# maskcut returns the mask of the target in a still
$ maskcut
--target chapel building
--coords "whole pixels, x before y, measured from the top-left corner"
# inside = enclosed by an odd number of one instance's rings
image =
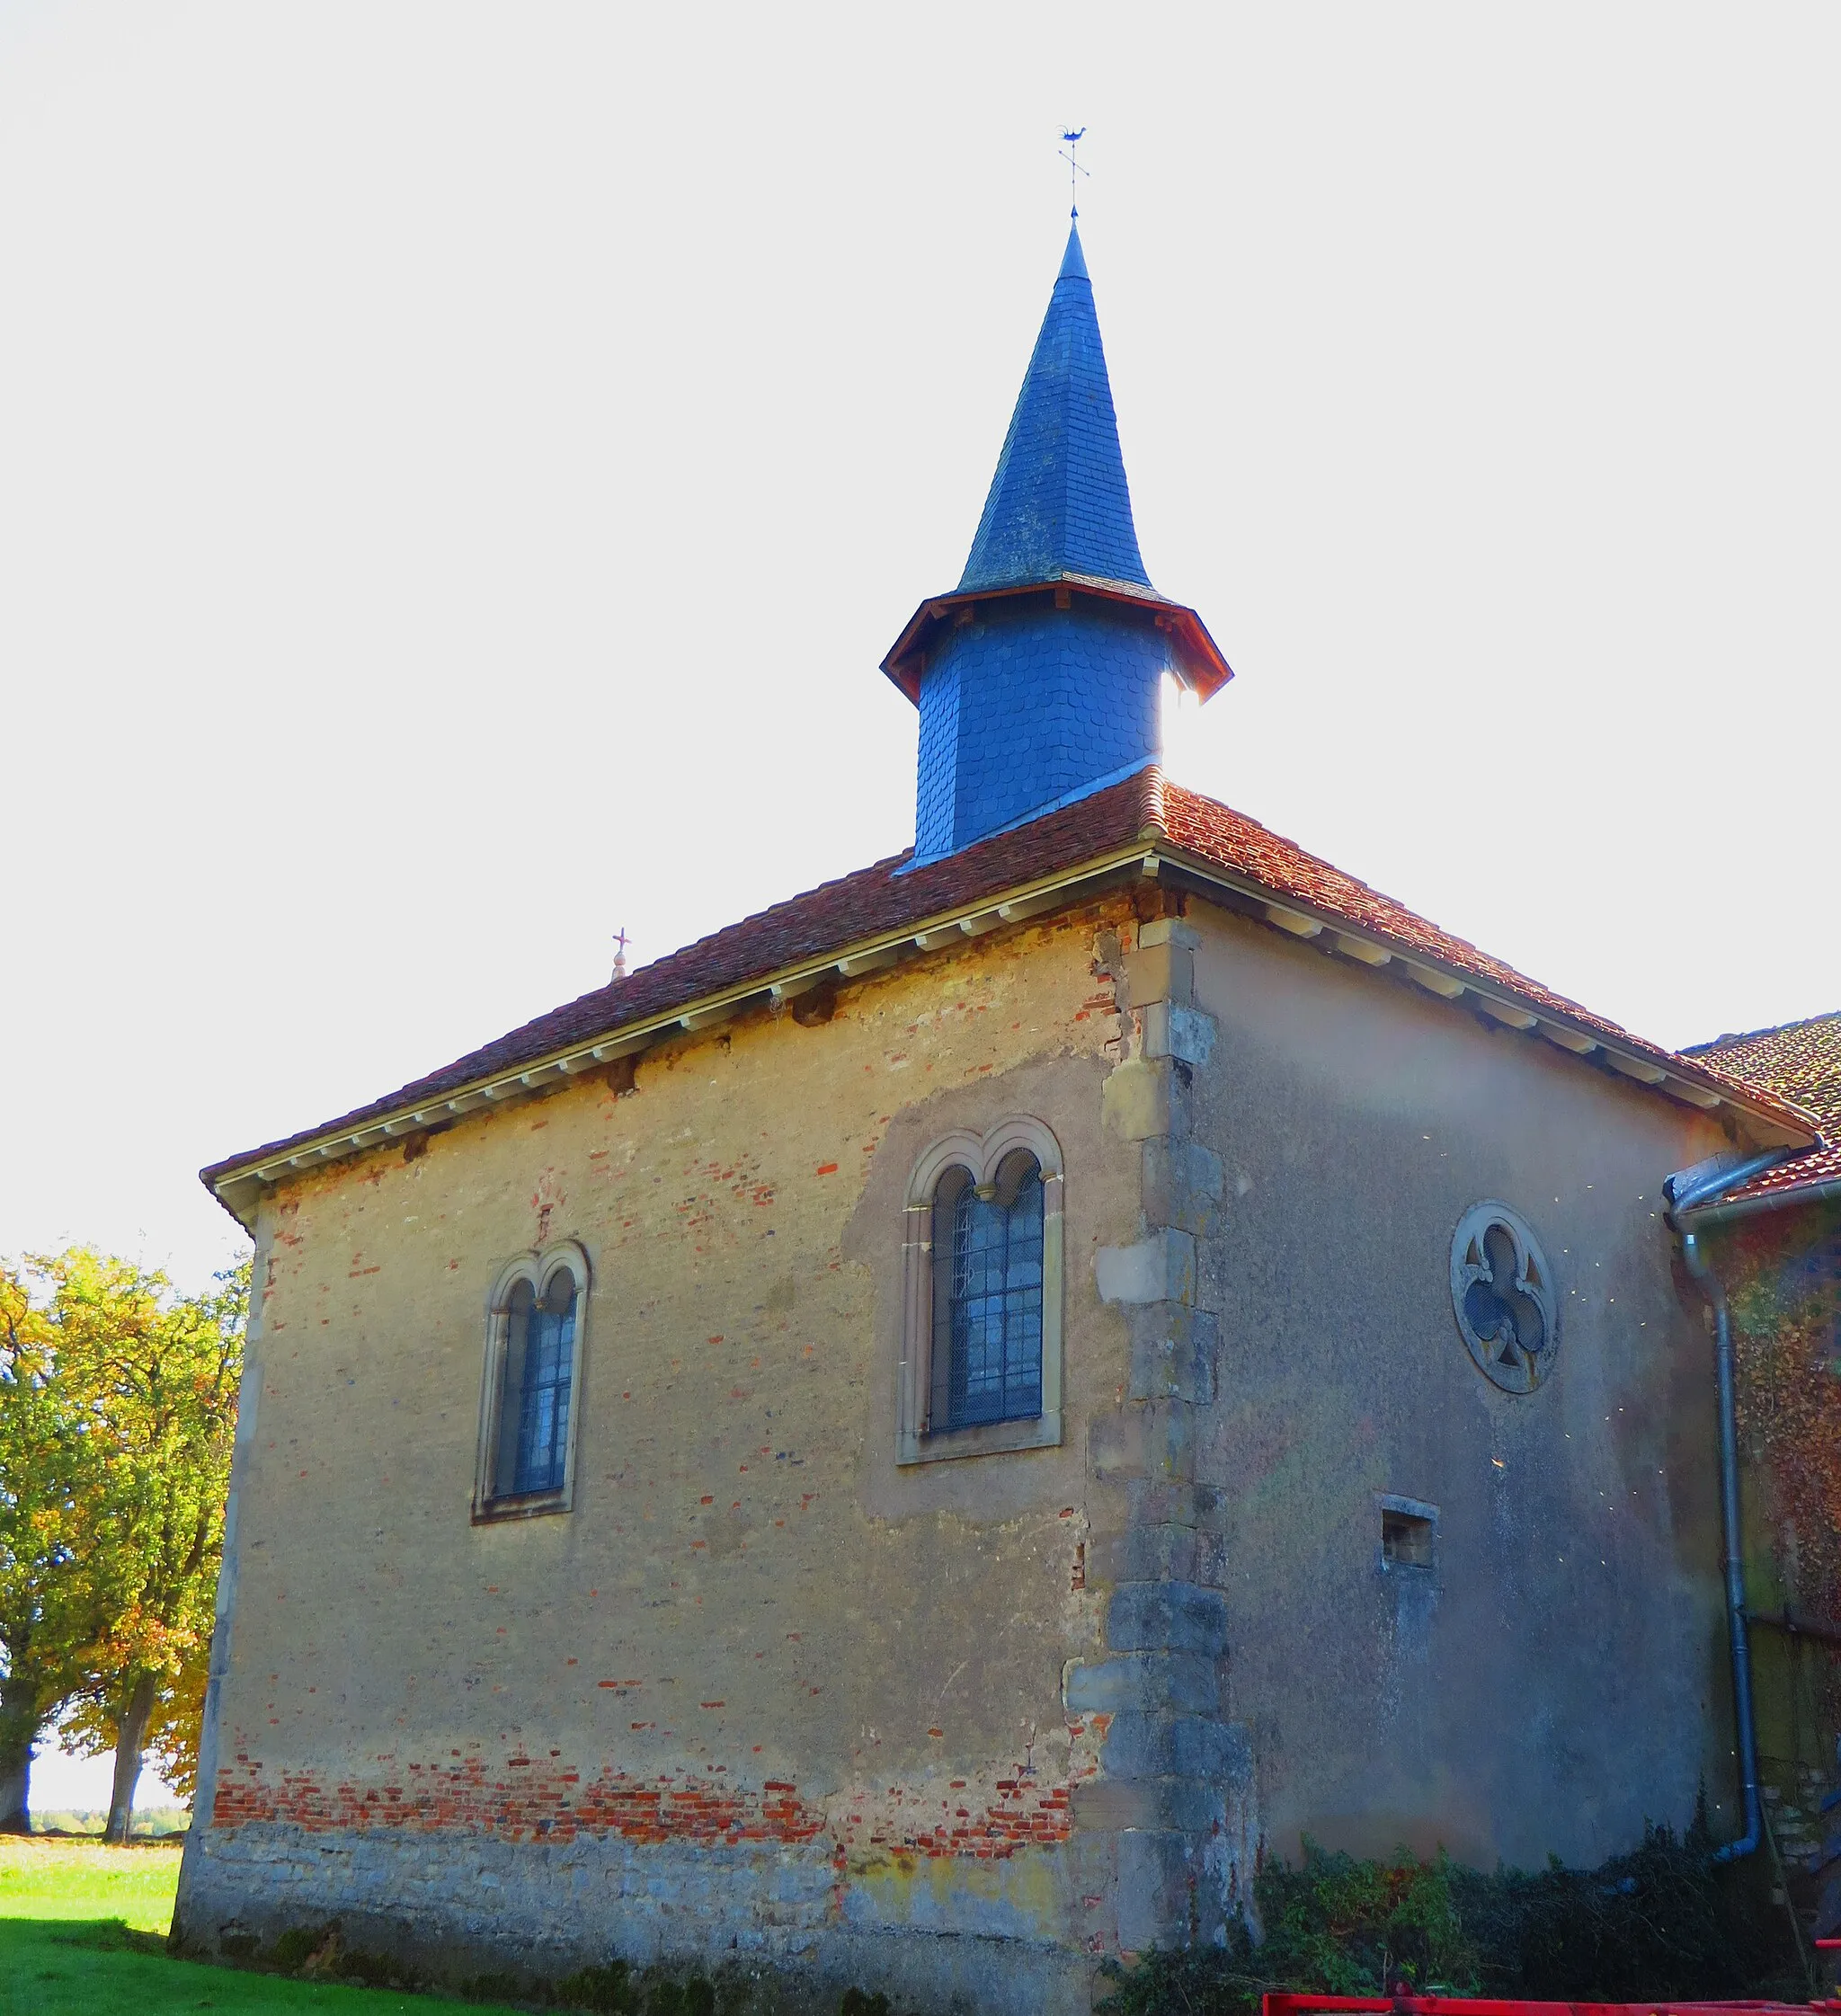
[[[1730,1688],[1713,1345],[1662,1186],[1689,1169],[1698,1195],[1820,1135],[1795,1100],[1628,1035],[1161,769],[1160,695],[1170,677],[1206,698],[1232,675],[1198,614],[1152,588],[1136,539],[1090,281],[1072,232],[961,581],[917,608],[882,667],[919,711],[915,847],[703,938],[342,1117],[203,1172],[257,1243],[252,1316],[195,1822],[187,1843],[176,1929],[193,1949],[234,1951],[320,1923],[440,1974],[552,1976],[616,1956],[827,1997],[855,1983],[912,2010],[1087,2011],[1106,1958],[1214,1940],[1249,1901],[1258,1847],[1436,1848],[1479,1863],[1596,1862],[1709,1794],[1717,1829],[1748,1824]]]

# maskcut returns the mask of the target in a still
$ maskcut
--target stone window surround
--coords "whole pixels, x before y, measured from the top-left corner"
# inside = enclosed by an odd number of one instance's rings
[[[1552,1268],[1541,1242],[1526,1217],[1502,1201],[1488,1197],[1467,1207],[1452,1234],[1450,1274],[1454,1314],[1459,1332],[1476,1367],[1499,1390],[1526,1396],[1539,1390],[1557,1364],[1561,1311]],[[1498,1356],[1493,1341],[1479,1336],[1466,1309],[1466,1294],[1477,1273],[1465,1257],[1472,1246],[1480,1246],[1490,1230],[1498,1227],[1508,1233],[1515,1248],[1518,1274],[1509,1285],[1534,1303],[1540,1315],[1543,1336],[1539,1349],[1531,1354],[1513,1343],[1509,1352]]]
[[[1027,1115],[1001,1118],[982,1135],[963,1129],[941,1137],[924,1150],[911,1174],[903,1211],[903,1287],[902,1353],[898,1368],[896,1460],[899,1466],[1054,1446],[1062,1443],[1063,1292],[1063,1167],[1060,1144],[1045,1123]],[[950,1167],[965,1167],[978,1184],[992,1181],[1004,1158],[1020,1148],[1033,1154],[1041,1170],[1044,1190],[1041,1412],[1034,1417],[983,1424],[934,1434],[928,1430],[933,1330],[933,1199],[940,1178]]]
[[[474,1523],[526,1518],[572,1510],[591,1276],[586,1251],[574,1239],[562,1239],[514,1256],[500,1268],[487,1298],[480,1425],[471,1515]],[[502,1418],[511,1292],[519,1281],[527,1281],[539,1301],[551,1277],[566,1268],[575,1284],[574,1335],[572,1351],[569,1411],[564,1480],[560,1488],[516,1494],[495,1493],[493,1487]]]

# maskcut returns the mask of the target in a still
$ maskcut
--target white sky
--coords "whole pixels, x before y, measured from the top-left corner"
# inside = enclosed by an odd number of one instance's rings
[[[197,1166],[362,1102],[604,979],[619,925],[645,959],[912,839],[914,714],[875,667],[918,599],[956,581],[1062,248],[1067,194],[1055,132],[1084,122],[1082,217],[1146,562],[1159,587],[1199,607],[1240,677],[1174,737],[1177,771],[1605,1013],[1676,1044],[1841,1006],[1834,892],[1837,494],[1841,9],[1694,5],[728,8],[0,4],[0,874],[11,939],[0,1025],[15,1074],[0,1136],[0,1252],[89,1239],[169,1266],[189,1288],[231,1257],[236,1232],[194,1182]]]
[[[43,1815],[57,1812],[106,1813],[111,1795],[113,1752],[89,1758],[70,1757],[58,1751],[54,1735],[47,1737],[34,1760],[30,1780],[30,1805],[33,1814]],[[176,1804],[176,1797],[149,1764],[144,1769],[137,1788],[136,1810]]]

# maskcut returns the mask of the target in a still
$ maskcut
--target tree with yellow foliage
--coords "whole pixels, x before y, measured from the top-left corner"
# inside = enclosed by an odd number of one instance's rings
[[[248,1266],[219,1277],[210,1293],[167,1301],[165,1277],[85,1254],[63,1257],[56,1303],[79,1361],[90,1425],[95,1539],[87,1567],[102,1623],[82,1654],[83,1679],[63,1732],[66,1745],[92,1754],[113,1748],[115,1763],[106,1839],[127,1840],[135,1791],[151,1738],[161,1758],[185,1776],[196,1754],[220,1555],[248,1288]]]
[[[84,1574],[85,1541],[90,1530],[91,1471],[81,1407],[77,1400],[31,1268],[0,1265],[0,1832],[26,1833],[31,1763],[41,1730],[81,1682],[81,1649],[93,1638],[102,1620]]]
[[[248,1266],[221,1276],[206,1295],[174,1298],[165,1276],[82,1248],[0,1274],[13,1337],[12,1375],[0,1364],[0,1639],[7,1660],[0,1697],[0,1823],[6,1825],[9,1801],[22,1825],[31,1745],[60,1709],[67,1748],[116,1754],[107,1838],[126,1840],[143,1758],[150,1749],[176,1788],[188,1792],[196,1761],[239,1379]]]

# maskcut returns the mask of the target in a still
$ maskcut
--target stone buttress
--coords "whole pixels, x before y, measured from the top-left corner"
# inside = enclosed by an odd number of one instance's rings
[[[1223,1715],[1227,1641],[1223,1500],[1197,1479],[1196,1451],[1216,1390],[1217,1318],[1201,1306],[1198,1243],[1214,1233],[1223,1186],[1221,1160],[1190,1135],[1194,1074],[1210,1066],[1215,1023],[1193,1005],[1195,932],[1175,915],[1140,923],[1134,950],[1101,946],[1119,999],[1122,1054],[1103,1093],[1107,1131],[1142,1149],[1143,1213],[1140,1240],[1095,1256],[1099,1294],[1124,1310],[1130,1364],[1120,1408],[1093,1423],[1089,1449],[1090,1574],[1109,1585],[1104,1659],[1070,1663],[1063,1680],[1068,1712],[1109,1715],[1100,1781],[1075,1791],[1076,1823],[1111,1837],[1118,1946],[1127,1951],[1213,1942],[1232,1914],[1246,1906],[1257,1832],[1249,1734]]]

